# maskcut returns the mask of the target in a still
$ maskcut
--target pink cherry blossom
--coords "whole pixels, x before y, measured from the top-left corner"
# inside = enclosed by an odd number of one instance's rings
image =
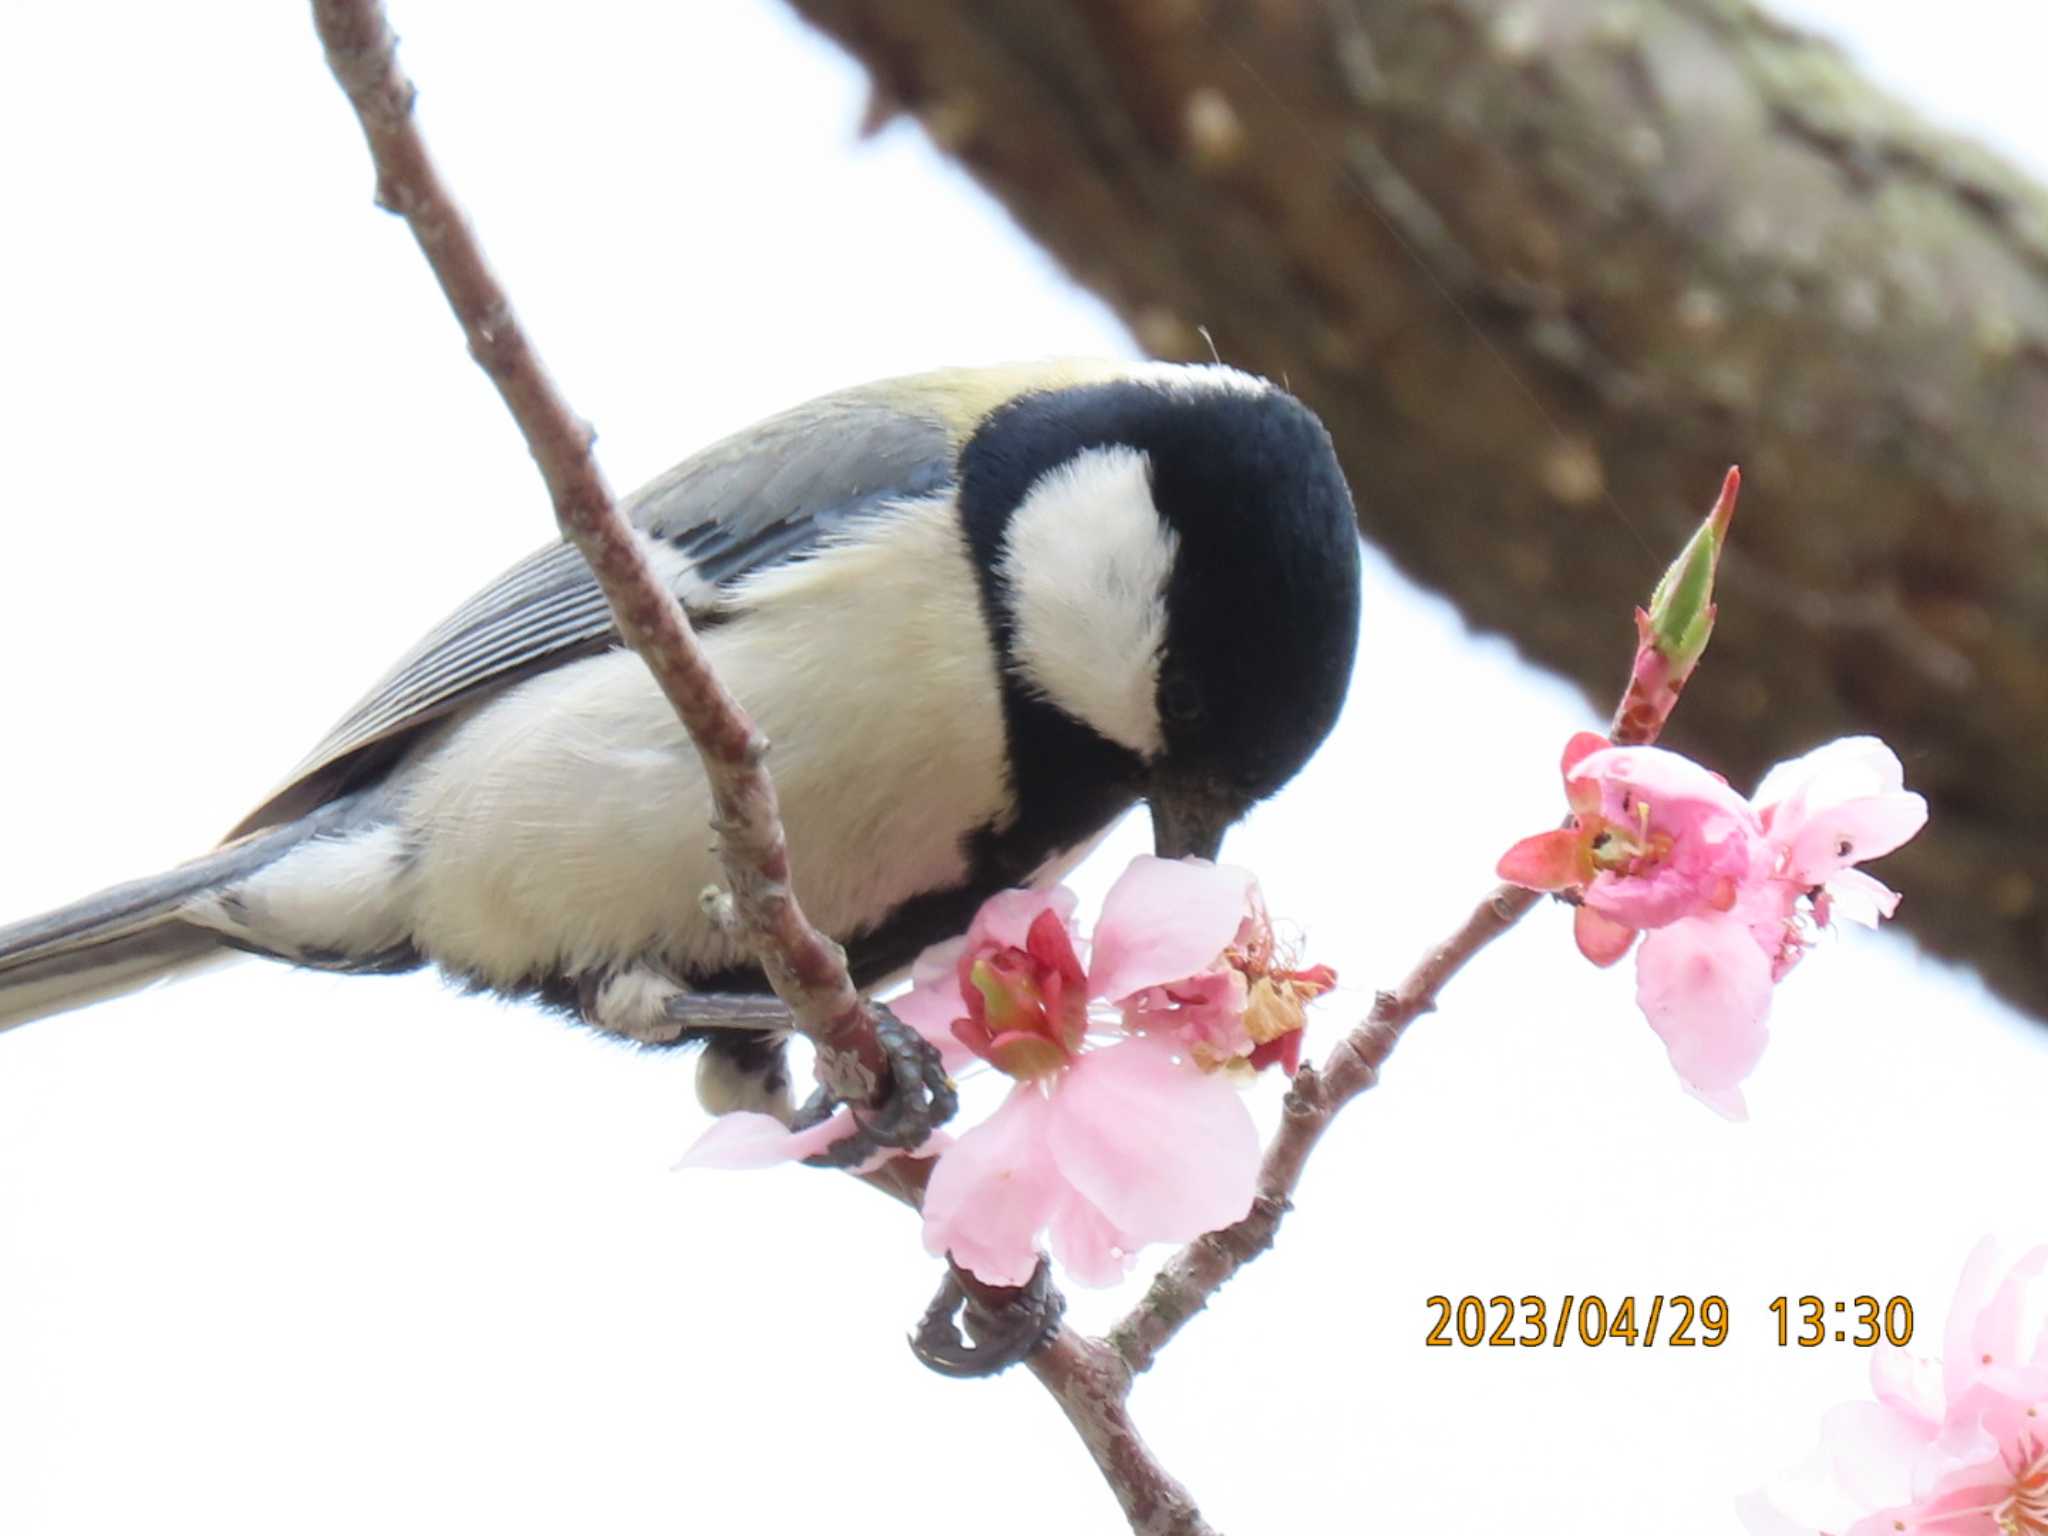
[[[1560,892],[1575,903],[1574,937],[1582,953],[1596,965],[1612,965],[1640,938],[1636,998],[1688,1089],[1731,1119],[1745,1114],[1739,1086],[1762,1054],[1772,993],[1837,915],[1873,925],[1896,908],[1898,895],[1852,866],[1896,849],[1925,825],[1926,802],[1905,789],[1898,758],[1874,738],[1844,738],[1772,770],[1749,802],[1701,765],[1659,748],[1611,748],[1599,737],[1583,732],[1568,743],[1562,765],[1571,819],[1566,827],[1524,838],[1501,858],[1501,877],[1530,888]]]
[[[1242,909],[1233,941],[1208,967],[1184,979],[1144,988],[1121,1000],[1125,1026],[1134,1031],[1172,1029],[1191,1046],[1195,1059],[1205,1068],[1243,1067],[1255,1072],[1275,1065],[1291,1076],[1298,1069],[1307,1004],[1336,986],[1336,974],[1328,965],[1295,968],[1279,942],[1256,885],[1248,892],[1249,910]]]
[[[1738,890],[1750,880],[1761,852],[1762,826],[1748,804],[1720,778],[1685,757],[1656,747],[1610,747],[1587,755],[1568,775],[1574,786],[1592,786],[1598,793],[1594,814],[1603,828],[1593,850],[1597,873],[1582,895],[1585,904],[1611,920],[1636,929],[1655,929],[1705,910],[1726,910]]]
[[[1655,747],[1611,747],[1592,733],[1581,733],[1568,742],[1562,765],[1573,825],[1522,840],[1501,857],[1501,877],[1536,889],[1571,890],[1599,922],[1579,925],[1580,945],[1596,963],[1613,963],[1628,945],[1613,946],[1608,929],[1652,930],[1708,910],[1726,910],[1767,861],[1763,826],[1751,806],[1716,775],[1680,755]]]
[[[1772,769],[1759,786],[1753,802],[1783,854],[1783,875],[1806,884],[1819,884],[1857,863],[1893,851],[1920,830],[1927,818],[1924,798],[1903,789],[1903,769],[1896,755],[1880,739],[1864,736],[1839,739]]]
[[[1048,909],[1031,918],[1022,947],[1010,941],[1025,909],[971,933],[948,975],[928,972],[905,1019],[927,1032],[950,1012],[947,1031],[976,1054],[1020,1081],[995,1115],[942,1154],[925,1195],[925,1243],[992,1284],[1022,1284],[1037,1262],[1039,1232],[1047,1232],[1055,1258],[1082,1284],[1114,1283],[1147,1243],[1182,1241],[1240,1218],[1251,1207],[1258,1159],[1257,1134],[1235,1089],[1203,1068],[1257,1047],[1243,1023],[1254,984],[1228,962],[1248,923],[1263,922],[1251,875],[1228,867],[1145,857],[1135,860],[1107,894],[1084,968],[1064,921]],[[1114,1011],[1091,1015],[1089,1003],[1107,1004]]]
[[[1824,1418],[1821,1448],[1806,1467],[1743,1501],[1739,1511],[1755,1536],[1894,1536],[1900,1532],[1945,1536],[2048,1536],[2048,1246],[2038,1247],[2008,1266],[1988,1240],[1972,1254],[1951,1310],[1941,1361],[1923,1360],[1884,1345],[1872,1357],[1873,1401],[1840,1405]]]
[[[945,946],[917,966],[911,991],[893,1005],[899,1017],[937,1043],[950,1037],[974,1055],[1023,1080],[1057,1073],[1077,1059],[1094,1024],[1088,1005],[1144,998],[1150,1006],[1128,1018],[1129,1027],[1157,1032],[1200,1022],[1205,1028],[1220,1028],[1218,1013],[1243,1012],[1246,988],[1209,985],[1254,908],[1255,883],[1249,871],[1197,861],[1170,861],[1147,856],[1135,859],[1107,893],[1084,965],[1073,922],[1075,898],[1067,891],[1001,893],[983,906],[961,947]]]
[[[1093,935],[1089,974],[1091,996],[1119,1001],[1159,984],[1195,975],[1208,968],[1237,936],[1256,898],[1256,882],[1248,871],[1229,866],[1142,856],[1135,858],[1106,895]]]
[[[982,904],[964,937],[925,949],[911,968],[912,988],[890,1004],[897,1017],[939,1048],[949,1071],[957,1072],[976,1058],[974,1052],[951,1032],[952,1020],[971,1013],[962,992],[961,970],[977,960],[1005,951],[1027,952],[1031,927],[1048,910],[1056,915],[1063,929],[1070,932],[1078,898],[1063,886],[1042,890],[1012,890],[997,893]]]
[[[1038,1233],[1049,1229],[1053,1255],[1083,1285],[1116,1283],[1148,1242],[1184,1242],[1244,1216],[1252,1204],[1259,1156],[1258,1134],[1238,1094],[1226,1079],[1202,1071],[1167,1038],[1135,1037],[1086,1053],[1055,1079],[1019,1082],[993,1117],[965,1134],[939,1158],[926,1191],[924,1241],[928,1252],[947,1254],[989,1284],[1022,1285],[1038,1262]]]
[[[1036,1267],[1042,1237],[1073,1278],[1085,1284],[1113,1284],[1148,1243],[1185,1241],[1242,1217],[1251,1206],[1259,1156],[1258,1137],[1233,1081],[1273,1063],[1294,1070],[1308,1002],[1335,984],[1328,967],[1291,968],[1248,871],[1147,857],[1135,860],[1110,890],[1088,945],[1073,925],[1075,898],[1066,890],[1004,892],[983,905],[966,936],[921,955],[894,1012],[944,1051],[950,1070],[979,1058],[1016,1081],[996,1113],[940,1150],[924,1197],[925,1243],[994,1285],[1022,1285]],[[793,1134],[765,1116],[728,1115],[684,1159],[694,1166],[757,1167],[810,1154],[845,1134],[850,1121]]]
[[[1812,943],[1814,926],[1828,926],[1837,915],[1871,928],[1895,912],[1900,896],[1853,865],[1892,852],[1915,835],[1927,821],[1925,798],[1903,789],[1903,771],[1896,754],[1874,737],[1841,738],[1769,771],[1754,800],[1776,855],[1774,870],[1779,910],[1752,918],[1768,925],[1758,931],[1759,942],[1773,949],[1774,979],[1782,979]]]

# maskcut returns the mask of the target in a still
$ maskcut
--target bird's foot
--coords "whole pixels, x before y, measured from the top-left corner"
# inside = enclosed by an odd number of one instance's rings
[[[855,1168],[886,1150],[913,1151],[957,1110],[957,1093],[937,1049],[898,1019],[885,1005],[873,1004],[877,1036],[891,1069],[887,1092],[874,1105],[850,1106],[856,1130],[805,1161],[812,1166]],[[820,1088],[797,1112],[793,1127],[799,1131],[814,1126],[834,1113],[839,1101]]]
[[[960,1380],[991,1376],[1025,1359],[1050,1342],[1061,1324],[1065,1300],[1051,1284],[1049,1263],[1042,1255],[1029,1281],[1020,1289],[980,1285],[950,1263],[944,1280],[909,1341],[913,1353],[929,1370]]]

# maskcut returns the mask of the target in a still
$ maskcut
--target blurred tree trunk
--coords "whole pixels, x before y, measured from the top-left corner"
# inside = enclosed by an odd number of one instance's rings
[[[1227,361],[1286,380],[1325,417],[1353,480],[1365,534],[1415,578],[1605,701],[1618,693],[1631,644],[1627,617],[1733,461],[1747,473],[1713,655],[1678,714],[1671,745],[1708,754],[1744,787],[1770,762],[1838,734],[1874,730],[1895,745],[1936,808],[1932,831],[1881,871],[1910,894],[1900,915],[1934,951],[1974,963],[2006,997],[2048,1014],[2048,197],[1983,150],[1936,134],[1858,77],[1833,47],[1730,0],[791,0],[871,71],[879,113],[907,110],[1157,354],[1205,358],[1204,326]]]

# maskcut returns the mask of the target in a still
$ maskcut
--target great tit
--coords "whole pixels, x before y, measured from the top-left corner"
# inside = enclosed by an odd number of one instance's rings
[[[1314,414],[1278,387],[1224,367],[1070,361],[917,375],[838,392],[768,419],[692,456],[629,498],[629,517],[702,635],[716,669],[768,735],[800,902],[818,926],[844,943],[856,985],[877,985],[965,925],[990,893],[1058,878],[1139,798],[1148,802],[1160,855],[1215,857],[1227,826],[1294,776],[1332,727],[1347,689],[1359,623],[1359,557],[1352,501],[1327,435]],[[603,1030],[648,1044],[708,1041],[697,1084],[707,1107],[787,1109],[787,1082],[762,975],[700,899],[719,878],[706,787],[689,741],[640,660],[622,647],[601,592],[575,549],[558,542],[511,568],[426,636],[212,854],[0,930],[0,1028],[77,1007],[240,951],[333,971],[388,974],[432,964],[465,986],[543,1000]]]

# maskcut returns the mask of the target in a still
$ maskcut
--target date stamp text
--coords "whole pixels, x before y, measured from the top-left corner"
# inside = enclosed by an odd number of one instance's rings
[[[1563,1348],[1568,1342],[1588,1347],[1612,1343],[1643,1348],[1718,1348],[1730,1338],[1731,1306],[1722,1295],[1657,1294],[1644,1297],[1565,1294],[1560,1297],[1497,1294],[1490,1297],[1434,1295],[1424,1301],[1432,1320],[1423,1342],[1430,1347]],[[1884,1342],[1902,1348],[1913,1338],[1914,1316],[1911,1301],[1901,1295],[1886,1299],[1865,1295],[1837,1300],[1810,1295],[1777,1297],[1768,1305],[1778,1346],[1811,1348],[1830,1342],[1869,1348]]]

